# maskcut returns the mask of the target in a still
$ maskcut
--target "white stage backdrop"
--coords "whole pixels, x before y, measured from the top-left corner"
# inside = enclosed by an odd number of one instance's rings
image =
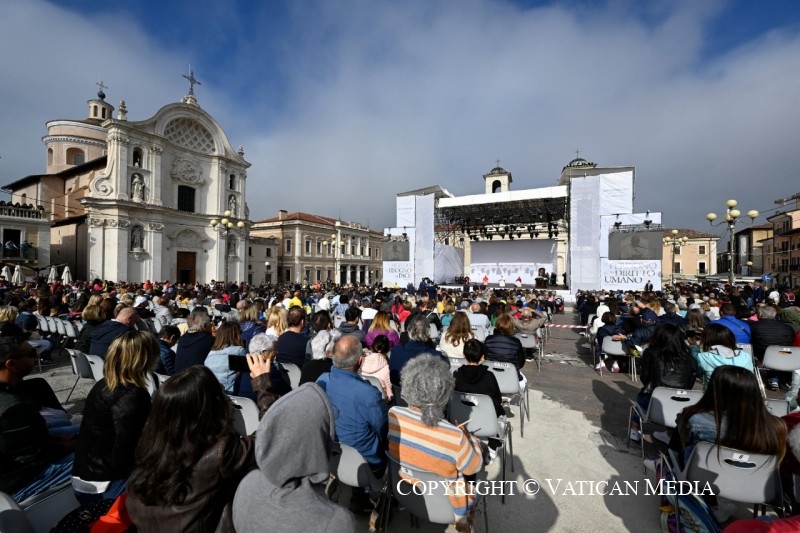
[[[454,282],[455,277],[461,275],[464,270],[464,250],[450,245],[435,243],[434,252],[434,267],[435,277],[432,279],[439,284],[450,283]]]
[[[649,280],[656,287],[660,286],[661,274],[661,260],[644,261],[640,260],[618,261],[613,261],[603,258],[601,262],[601,285],[604,290],[643,290],[645,285]]]
[[[480,283],[486,274],[489,278],[489,283],[497,284],[502,276],[508,285],[512,285],[519,276],[523,284],[533,285],[539,268],[544,268],[548,274],[554,269],[556,247],[555,241],[548,239],[537,240],[497,241],[479,241],[471,243],[470,281],[474,283]]]

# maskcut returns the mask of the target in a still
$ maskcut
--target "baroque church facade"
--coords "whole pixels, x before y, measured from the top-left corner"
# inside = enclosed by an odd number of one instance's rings
[[[214,280],[239,281],[247,279],[248,221],[249,215],[246,201],[247,163],[242,149],[234,150],[220,125],[200,107],[193,93],[194,77],[190,76],[190,92],[179,102],[166,105],[145,121],[129,121],[125,102],[121,102],[113,119],[114,107],[107,103],[102,88],[97,98],[89,101],[89,118],[82,120],[55,120],[47,123],[48,134],[43,139],[47,152],[47,173],[27,177],[5,186],[12,194],[12,201],[36,197],[49,213],[51,222],[51,262],[69,264],[76,278],[122,281],[169,280],[185,283]]]

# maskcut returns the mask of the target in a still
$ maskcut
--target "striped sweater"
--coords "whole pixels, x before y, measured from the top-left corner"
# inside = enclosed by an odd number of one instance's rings
[[[477,473],[483,466],[481,443],[477,438],[469,436],[457,427],[445,420],[440,420],[435,427],[426,426],[422,421],[420,413],[410,408],[400,407],[392,407],[388,414],[389,423],[388,444],[388,454],[402,465],[412,469],[416,468],[440,475],[453,482],[459,481],[463,482],[463,476]],[[449,490],[448,495],[454,511],[456,521],[463,521],[473,507],[474,499],[463,488],[459,490]],[[409,478],[401,472],[401,476],[405,479]]]

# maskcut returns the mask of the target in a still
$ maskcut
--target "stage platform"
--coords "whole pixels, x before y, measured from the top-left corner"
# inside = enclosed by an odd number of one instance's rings
[[[524,285],[519,289],[512,285],[507,285],[501,289],[500,285],[488,283],[488,288],[497,290],[518,291],[522,291],[526,292],[534,290],[538,290],[550,292],[555,292],[557,296],[560,296],[566,304],[572,304],[575,300],[574,295],[567,289],[562,286],[550,286],[546,289],[534,289],[533,287]],[[439,287],[450,290],[456,290],[460,291],[463,287],[463,285],[447,284],[439,285]]]

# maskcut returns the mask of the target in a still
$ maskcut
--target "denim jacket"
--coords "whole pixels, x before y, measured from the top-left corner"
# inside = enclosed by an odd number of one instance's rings
[[[703,412],[695,414],[689,418],[685,436],[685,441],[682,452],[679,456],[683,463],[679,467],[683,468],[697,442],[706,442],[715,443],[717,440],[716,421],[713,412]],[[681,443],[679,433],[679,429],[681,426],[681,415],[678,415],[676,429],[670,442],[670,448],[680,452],[681,450]],[[726,422],[723,418],[721,425],[721,430],[724,437],[726,432]]]

